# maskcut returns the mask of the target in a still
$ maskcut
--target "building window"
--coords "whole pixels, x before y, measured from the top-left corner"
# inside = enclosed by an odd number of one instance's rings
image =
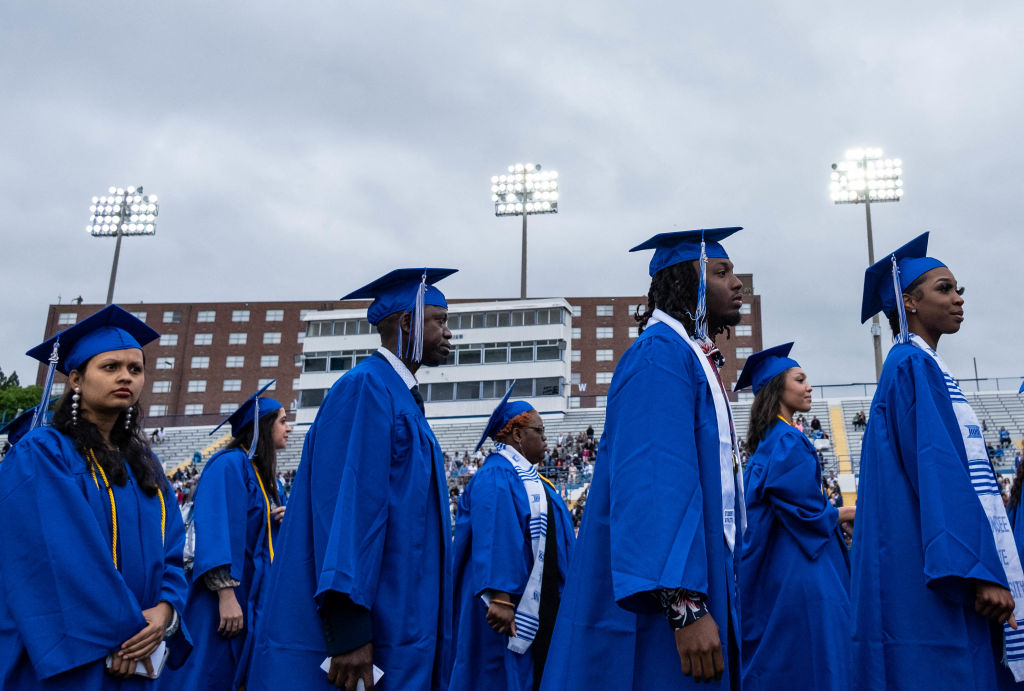
[[[150,405],[149,408],[148,415],[151,417],[161,417],[167,415],[168,405]]]
[[[299,316],[300,320],[304,320],[308,314],[309,314],[314,311],[313,310],[307,309],[302,309],[304,310],[300,310],[300,314]]]
[[[223,381],[223,391],[228,392],[236,392],[241,390],[241,383],[242,383],[240,379],[227,379]]]
[[[197,323],[211,323],[215,321],[215,310],[206,310],[197,312]]]
[[[77,313],[61,313],[58,317],[58,325],[74,325],[77,321]]]
[[[51,396],[57,396],[62,395],[65,391],[66,386],[65,382],[54,382],[51,386]]]
[[[628,313],[631,317],[635,315],[640,307],[641,306],[637,304],[633,304],[628,306]]]
[[[226,368],[240,368],[244,367],[245,356],[227,356],[226,361]]]
[[[748,336],[748,337],[752,335],[752,325],[741,325],[743,324],[734,326],[735,334],[737,336]]]
[[[581,362],[581,351],[575,349],[570,351],[571,355],[571,362]]]
[[[737,359],[745,359],[753,354],[753,347],[737,347],[735,353]]]
[[[607,405],[607,395],[600,395],[595,397],[595,406],[599,408],[605,408]]]
[[[302,365],[302,356],[303,355],[299,354],[294,357],[294,366],[297,367],[301,367]]]
[[[188,416],[203,415],[203,404],[199,403],[194,404],[186,404],[184,410],[184,414]]]
[[[175,361],[175,357],[157,357],[156,362],[155,369],[160,370],[168,370],[174,368]]]
[[[575,318],[581,317],[581,305],[571,305],[571,313],[572,317],[577,317]]]
[[[189,380],[187,387],[187,393],[204,393],[206,390],[206,380]]]
[[[191,359],[191,369],[204,369],[209,368],[210,360],[209,356],[193,356]]]
[[[571,338],[574,340],[578,340],[582,338],[581,327],[573,327],[572,329]]]
[[[301,344],[304,340],[306,335],[306,331],[301,331],[297,333],[297,342]]]
[[[596,338],[600,339],[613,338],[613,327],[596,327]]]
[[[597,372],[595,375],[595,384],[611,384],[613,372]]]
[[[212,344],[213,337],[213,333],[197,333],[194,337],[194,345],[199,346],[204,346]]]
[[[263,335],[263,344],[281,344],[281,332],[265,332]]]
[[[248,322],[250,318],[250,310],[232,310],[232,322]]]
[[[295,392],[299,390],[300,383],[300,379],[295,377],[292,381],[292,388]]]
[[[268,391],[275,391],[277,387],[276,380],[269,378],[262,378],[258,380],[258,389],[261,389],[269,384]]]
[[[280,309],[276,309],[272,310],[266,310],[266,322],[276,322],[283,321],[284,314],[284,310]]]
[[[178,334],[164,334],[160,336],[159,343],[160,346],[176,346],[178,343]]]
[[[176,310],[172,310],[163,312],[163,323],[180,323],[181,319],[181,312]]]
[[[260,367],[278,367],[279,363],[279,355],[262,355],[260,361]]]
[[[130,312],[130,314],[141,321],[145,322],[147,318],[147,312],[143,311],[137,311],[133,312]]]
[[[171,381],[155,381],[153,384],[152,391],[154,394],[163,393],[169,393],[171,389]]]
[[[230,333],[228,343],[230,345],[245,345],[247,342],[247,334],[235,332],[236,333]]]
[[[236,403],[221,403],[219,413],[222,415],[231,415],[238,407]]]
[[[741,305],[740,310],[740,314],[751,314],[751,304],[746,302]]]
[[[580,408],[580,396],[573,396],[569,398],[569,409],[576,409]]]
[[[595,351],[596,361],[601,362],[612,361],[614,357],[613,353],[613,349],[598,349]]]
[[[579,385],[581,381],[581,373],[577,372],[573,372],[571,375],[571,384],[575,385]]]
[[[628,335],[630,339],[636,339],[639,335],[639,326],[629,326],[628,329]]]
[[[596,308],[596,317],[609,317],[614,316],[614,305],[597,305]]]

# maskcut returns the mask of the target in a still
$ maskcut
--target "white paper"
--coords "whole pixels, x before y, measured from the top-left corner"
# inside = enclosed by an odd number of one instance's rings
[[[165,665],[168,654],[166,642],[161,642],[155,651],[149,658],[153,669],[153,673],[152,677],[147,671],[144,662],[138,662],[133,674],[137,676],[154,679],[159,677]],[[106,667],[112,667],[113,655],[106,657]]]
[[[384,674],[382,669],[373,664],[373,683],[376,685]],[[321,665],[321,669],[326,673],[329,673],[332,657],[327,657]],[[356,691],[365,691],[365,685],[363,680],[359,679],[356,687]]]

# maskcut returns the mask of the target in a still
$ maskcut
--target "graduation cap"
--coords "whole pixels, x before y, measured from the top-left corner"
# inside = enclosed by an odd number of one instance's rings
[[[790,342],[763,350],[748,356],[744,367],[733,389],[738,392],[752,385],[754,395],[775,376],[793,367],[799,367],[799,363],[788,357],[794,343]]]
[[[277,380],[271,380],[248,399],[237,409],[210,432],[211,436],[226,424],[230,423],[232,436],[236,438],[243,433],[247,425],[253,424],[253,439],[247,452],[248,458],[252,459],[257,446],[259,426],[256,422],[265,416],[282,408],[282,404],[270,397],[263,397],[259,395],[263,393]]]
[[[0,434],[6,434],[8,443],[12,445],[22,438],[32,428],[31,424],[37,410],[42,404],[38,405],[28,409],[0,428]],[[59,398],[55,396],[45,405],[44,420],[47,423],[53,414],[49,411],[50,406]]]
[[[698,298],[695,319],[697,340],[705,340],[707,336],[706,315],[706,264],[708,258],[729,258],[720,242],[743,228],[741,227],[725,227],[661,233],[630,249],[630,252],[652,249],[656,250],[649,266],[649,275],[653,276],[663,269],[684,262],[700,259],[698,290]]]
[[[513,381],[499,404],[492,413],[481,438],[474,451],[479,451],[487,439],[496,435],[514,418],[523,413],[534,409],[532,405],[524,401],[509,401],[516,381]]]
[[[888,254],[867,269],[865,273],[861,320],[865,322],[879,311],[887,314],[897,310],[901,332],[895,340],[900,343],[905,342],[908,336],[902,294],[904,290],[923,274],[932,269],[946,266],[939,260],[926,256],[929,233],[925,232],[896,250]]]
[[[28,351],[26,355],[49,365],[40,402],[48,400],[55,370],[66,375],[77,369],[93,356],[106,352],[129,349],[140,349],[148,343],[159,338],[159,333],[120,307],[112,304],[50,338]],[[37,407],[32,429],[42,423],[43,408]]]
[[[391,314],[407,311],[412,312],[412,331],[409,335],[405,350],[408,357],[417,362],[422,358],[423,313],[425,305],[432,305],[448,309],[443,293],[432,285],[458,270],[426,267],[397,269],[346,295],[340,299],[374,299],[367,312],[367,320],[375,326]],[[399,351],[403,351],[401,330],[398,341]]]

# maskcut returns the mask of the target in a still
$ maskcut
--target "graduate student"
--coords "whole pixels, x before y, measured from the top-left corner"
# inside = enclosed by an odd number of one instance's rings
[[[492,414],[475,452],[479,451],[488,437],[495,440],[494,450],[474,476],[460,498],[455,531],[453,666],[450,691],[475,691],[481,689],[532,691],[539,688],[575,536],[571,514],[550,482],[538,474],[535,465],[543,461],[547,447],[542,418],[526,401],[510,401],[512,386]]]
[[[451,269],[398,269],[342,298],[373,298],[366,317],[380,332],[381,348],[344,375],[330,388],[308,433],[294,482],[261,616],[247,689],[354,688],[359,679],[371,690],[373,666],[382,670],[381,688],[413,691],[445,688],[451,663],[448,655],[451,632],[451,526],[443,454],[424,416],[424,403],[414,375],[420,367],[442,364],[451,349],[446,300],[433,284],[452,273]],[[328,672],[320,668],[329,657]]]
[[[195,536],[195,552],[185,613],[195,647],[184,667],[166,673],[163,688],[220,691],[244,687],[255,625],[263,609],[262,592],[267,580],[283,515],[276,475],[276,453],[286,447],[290,429],[283,406],[273,398],[260,396],[274,383],[270,381],[210,433],[216,433],[225,423],[231,426],[232,441],[207,462],[196,488],[192,513]]]
[[[713,339],[739,321],[743,287],[721,242],[740,228],[662,233],[630,250],[654,249],[647,310],[640,320],[641,335],[619,360],[608,396],[607,418],[580,533],[561,604],[542,686],[544,690],[602,689],[739,688],[739,605],[735,569],[743,528],[743,490],[732,418],[718,369],[723,361]]]
[[[895,342],[886,359],[870,411],[861,460],[857,518],[853,541],[851,593],[854,612],[853,651],[854,689],[1009,689],[1015,676],[1023,679],[1024,630],[1016,630],[1024,602],[1024,579],[996,480],[989,464],[979,421],[937,350],[940,336],[958,333],[964,318],[964,302],[954,274],[942,262],[926,256],[928,233],[922,234],[866,270],[862,322],[881,310],[888,316]]]
[[[1019,463],[1015,470],[1015,474],[1006,503],[1006,509],[1009,522],[1013,531],[1019,557],[1024,561],[1024,510],[1021,510],[1021,497],[1024,486],[1024,463]],[[1024,384],[1022,384],[1018,394],[1024,394]]]
[[[171,488],[141,429],[139,397],[145,382],[143,346],[159,336],[156,332],[118,306],[112,304],[29,351],[28,355],[50,364],[42,400],[47,400],[54,369],[68,376],[68,389],[59,403],[50,426],[39,426],[44,410],[33,420],[37,426],[16,443],[0,466],[0,520],[5,536],[0,554],[0,689],[146,689],[154,683],[136,674],[140,662],[147,675],[159,672],[166,653],[177,662],[189,653],[190,645],[181,619],[186,587],[182,561],[184,529]]]
[[[823,494],[820,463],[812,443],[793,423],[795,412],[810,412],[812,389],[801,366],[789,356],[793,342],[754,353],[747,360],[734,389],[738,391],[751,387],[755,396],[751,411],[746,447],[750,455],[744,477],[747,525],[743,538],[739,570],[740,591],[744,615],[742,621],[742,685],[745,690],[847,689],[851,680],[850,650],[849,557],[838,522],[854,519],[854,506],[833,507]]]
[[[42,404],[39,404],[26,410],[5,424],[0,430],[0,434],[7,435],[3,452],[4,454],[28,432],[32,429],[36,414]],[[39,424],[48,424],[52,418],[52,413],[49,408],[58,398],[53,396],[45,407],[44,416]]]

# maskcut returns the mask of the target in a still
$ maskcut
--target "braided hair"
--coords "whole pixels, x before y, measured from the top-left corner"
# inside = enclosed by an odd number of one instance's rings
[[[639,323],[639,333],[643,332],[655,309],[659,309],[680,322],[688,333],[693,336],[696,330],[695,316],[699,286],[699,276],[696,262],[686,261],[660,269],[652,278],[645,311],[641,313],[642,305],[638,306],[633,318]],[[724,331],[729,338],[730,332],[728,325],[719,324],[709,318],[708,333],[712,338]]]

